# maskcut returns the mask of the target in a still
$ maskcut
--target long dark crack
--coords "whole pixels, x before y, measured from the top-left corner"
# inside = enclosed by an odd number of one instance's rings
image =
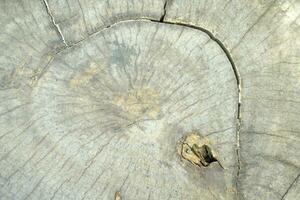
[[[48,3],[47,0],[43,0],[45,6],[48,14],[50,17],[51,21],[55,28],[57,33],[58,33],[62,41],[67,48],[68,46],[68,44],[66,42],[62,32],[59,25],[56,22],[53,16]]]

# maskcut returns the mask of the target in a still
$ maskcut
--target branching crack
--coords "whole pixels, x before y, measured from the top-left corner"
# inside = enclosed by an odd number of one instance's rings
[[[47,12],[51,19],[51,21],[56,29],[57,32],[60,36],[62,40],[62,41],[67,48],[68,46],[68,44],[66,42],[62,32],[59,25],[55,22],[54,16],[53,16],[48,3],[47,0],[43,0],[44,3],[46,8]]]

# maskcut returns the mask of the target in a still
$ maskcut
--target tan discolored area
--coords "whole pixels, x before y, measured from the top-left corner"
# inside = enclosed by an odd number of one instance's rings
[[[102,67],[93,62],[85,69],[81,70],[80,71],[75,73],[72,77],[69,82],[71,88],[72,87],[76,88],[80,87],[83,87],[90,83],[95,76],[103,69]]]
[[[45,56],[44,60],[37,64],[33,66],[31,66],[32,61],[32,57],[29,58],[21,61],[21,63],[17,65],[17,66],[6,73],[5,72],[1,74],[0,75],[1,78],[0,89],[3,88],[3,89],[8,88],[18,88],[22,86],[27,86],[32,87],[37,83],[39,79],[47,69],[48,64],[53,60],[53,56],[48,55],[46,56]]]
[[[115,195],[115,200],[122,200],[120,192],[116,192]]]
[[[218,159],[219,156],[217,154],[212,148],[212,145],[208,138],[207,138],[203,136],[199,133],[195,131],[190,133],[189,133],[185,136],[178,142],[177,149],[180,156],[191,163],[200,167],[205,166],[205,167],[209,165],[213,162],[215,162],[219,163],[220,167],[224,168],[223,167]]]
[[[159,94],[156,90],[149,88],[138,88],[136,89],[132,89],[127,92],[128,93],[122,94],[118,94],[114,97],[113,102],[127,114],[128,118],[132,120],[137,119],[141,119],[154,120],[159,118],[161,114],[160,102],[160,98]]]

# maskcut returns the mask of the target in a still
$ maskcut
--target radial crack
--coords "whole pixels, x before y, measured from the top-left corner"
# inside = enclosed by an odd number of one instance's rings
[[[62,32],[59,25],[56,23],[48,4],[47,0],[43,0],[44,3],[46,8],[47,12],[51,19],[51,21],[56,29],[57,33],[59,34],[62,40],[62,41],[67,48],[68,46],[68,44],[66,42]]]
[[[299,179],[300,175],[300,172],[297,176],[289,186],[281,198],[281,200],[284,200],[286,196],[290,190],[295,184],[298,179]]]
[[[163,9],[163,13],[159,21],[162,22],[163,22],[166,15],[167,10],[166,9],[168,2],[168,0],[165,0],[164,6]]]
[[[240,45],[242,41],[250,32],[266,15],[271,9],[278,0],[273,0],[275,1],[271,2],[267,9],[259,16],[256,20],[245,32],[234,47],[231,50],[232,52]]]

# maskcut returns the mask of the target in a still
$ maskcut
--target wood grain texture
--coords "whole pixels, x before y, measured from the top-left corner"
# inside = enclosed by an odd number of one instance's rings
[[[10,1],[2,0],[0,6],[0,199],[151,199],[260,199],[297,200],[300,192],[299,177],[300,156],[299,133],[300,49],[300,2],[296,0],[282,1],[231,1],[173,0],[133,1],[54,0]],[[196,132],[204,136],[223,167],[216,162],[202,167],[183,158],[178,152],[178,142],[192,132]]]
[[[66,38],[66,44],[73,44],[84,39],[90,35],[104,28],[120,21],[146,18],[150,18],[159,20],[164,11],[164,6],[165,0],[159,0],[151,1],[141,0],[118,1],[110,0],[102,0],[98,1],[94,0],[47,0],[51,13],[57,24],[61,29],[63,34]]]
[[[242,91],[240,143],[241,167],[239,181],[240,199],[259,199],[298,199],[296,195],[287,196],[290,189],[300,192],[299,185],[293,183],[299,177],[300,155],[299,135],[300,131],[299,115],[300,105],[298,100],[300,88],[299,78],[300,70],[299,64],[300,42],[299,35],[300,31],[299,20],[300,1],[214,1],[210,2],[204,1],[192,1],[188,2],[177,0],[173,0],[169,5],[165,19],[167,21],[183,23],[188,23],[211,30],[223,43],[229,51],[240,73]]]

